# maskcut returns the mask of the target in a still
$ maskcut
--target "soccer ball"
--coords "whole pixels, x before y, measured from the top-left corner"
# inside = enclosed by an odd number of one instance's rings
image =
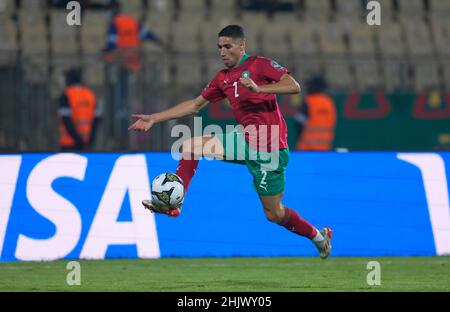
[[[181,178],[175,174],[169,173],[164,173],[157,176],[152,182],[151,190],[152,198],[152,203],[157,206],[161,209],[168,209],[172,207],[178,207],[182,202],[184,198],[184,184]]]

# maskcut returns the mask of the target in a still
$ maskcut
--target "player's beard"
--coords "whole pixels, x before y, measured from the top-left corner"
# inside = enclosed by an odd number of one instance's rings
[[[227,60],[223,60],[223,63],[226,68],[233,68],[234,66],[235,65],[231,65],[231,62],[228,58]]]

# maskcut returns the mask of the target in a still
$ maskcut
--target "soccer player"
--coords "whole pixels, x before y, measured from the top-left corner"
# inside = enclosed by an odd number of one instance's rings
[[[197,98],[181,102],[175,106],[161,112],[149,115],[135,114],[136,121],[130,126],[128,130],[147,131],[156,123],[178,118],[197,113],[210,102],[216,102],[225,98],[229,100],[234,116],[239,124],[244,127],[244,131],[235,131],[221,135],[194,137],[183,142],[181,156],[176,173],[184,182],[186,192],[197,167],[199,157],[204,156],[234,162],[245,163],[254,179],[254,186],[259,196],[267,219],[299,235],[309,238],[316,245],[321,258],[325,259],[330,255],[332,230],[326,227],[319,231],[294,210],[282,204],[282,199],[285,187],[285,173],[289,158],[289,151],[287,143],[287,128],[276,101],[276,94],[295,94],[300,92],[300,86],[290,74],[288,70],[270,59],[258,56],[249,56],[246,52],[246,43],[243,28],[238,25],[230,25],[219,31],[217,46],[222,60],[226,68],[220,71],[205,88]],[[172,207],[168,210],[160,209],[149,200],[143,200],[144,207],[155,213],[164,213],[175,218],[181,213],[181,207]]]

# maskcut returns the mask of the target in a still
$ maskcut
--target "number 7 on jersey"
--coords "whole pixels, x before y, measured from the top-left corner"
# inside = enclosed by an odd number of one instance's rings
[[[237,91],[238,89],[237,90],[238,84],[238,83],[236,80],[233,84],[234,88],[235,98],[238,97],[239,97],[239,95]]]

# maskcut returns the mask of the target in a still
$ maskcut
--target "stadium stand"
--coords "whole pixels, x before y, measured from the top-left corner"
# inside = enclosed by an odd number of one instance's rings
[[[438,19],[432,19],[431,22],[432,38],[437,54],[441,56],[448,55],[450,54],[450,24],[448,20],[442,19],[436,18]]]
[[[327,0],[307,0],[305,4],[305,10],[310,18],[322,20],[331,17],[332,13],[331,2]]]
[[[241,23],[246,29],[250,53],[261,53],[285,63],[300,75],[306,76],[313,72],[324,72],[329,76],[332,87],[352,89],[374,88],[379,85],[386,86],[389,90],[407,87],[420,89],[448,85],[448,68],[446,59],[450,51],[449,36],[450,26],[445,14],[450,12],[449,1],[427,0],[380,0],[384,27],[372,28],[364,24],[366,1],[324,0],[287,1],[295,11],[277,11],[269,16],[264,10],[246,10],[239,8],[238,1],[200,0],[191,1],[175,0],[139,0],[134,1],[121,1],[124,11],[137,17],[150,29],[164,40],[173,44],[173,54],[188,53],[204,55],[198,58],[191,57],[192,63],[186,65],[176,57],[165,68],[165,73],[174,72],[174,82],[185,83],[186,75],[175,73],[185,73],[188,68],[197,68],[187,80],[204,82],[217,67],[209,62],[216,51],[216,45],[208,43],[215,38],[219,28],[229,23]],[[77,55],[75,63],[80,61],[78,55],[82,53],[83,64],[91,62],[83,59],[100,53],[105,41],[105,33],[110,14],[108,10],[85,10],[82,15],[84,27],[64,27],[65,11],[51,8],[46,0],[3,0],[0,21],[2,29],[1,51],[17,51],[31,63],[39,63],[42,68],[52,64],[49,57],[71,54]],[[162,53],[161,48],[152,44],[145,44],[143,54]],[[92,83],[104,76],[95,74]],[[421,78],[422,73],[428,73],[430,79]],[[342,70],[342,74],[336,80],[334,74]],[[296,68],[302,68],[306,73],[301,73]],[[413,21],[410,16],[418,16]]]
[[[202,24],[201,40],[200,45],[201,43],[201,50],[208,54],[213,54],[211,55],[217,56],[217,45],[216,41],[217,35],[217,29],[221,29],[223,22],[220,18],[215,18],[213,19],[205,20]]]
[[[172,47],[165,50],[153,43],[142,44],[143,66],[139,77],[149,77],[149,82],[159,78],[165,89],[173,84],[184,90],[195,90],[209,81],[222,66],[217,54],[216,38],[219,30],[227,24],[239,23],[246,29],[248,53],[265,55],[288,67],[301,83],[316,74],[323,74],[327,79],[331,91],[360,91],[382,89],[388,92],[400,90],[420,92],[437,89],[444,91],[450,89],[450,1],[434,0],[380,0],[382,16],[382,26],[368,26],[366,22],[366,0],[279,0],[280,6],[255,6],[256,1],[186,0],[116,0],[122,3],[123,11],[136,17],[149,29]],[[105,46],[107,28],[111,17],[110,0],[91,0],[82,13],[82,26],[70,27],[65,22],[66,16],[65,1],[29,0],[0,0],[0,66],[20,66],[25,83],[47,84],[52,96],[59,94],[63,85],[62,71],[74,65],[83,67],[85,82],[106,96],[111,77],[108,73],[109,64],[105,63],[102,51]]]
[[[293,72],[300,81],[306,81],[307,78],[314,74],[322,71],[321,56],[316,32],[310,24],[304,20],[295,28],[290,28],[289,32],[293,55],[297,55],[293,59]]]
[[[147,28],[155,34],[165,42],[168,42],[169,37],[170,33],[170,26],[172,18],[173,13],[169,10],[160,10],[162,11],[150,9],[147,12],[144,24]],[[160,48],[155,45],[144,45],[145,51],[160,51]]]
[[[353,25],[348,34],[349,42],[349,50],[351,63],[355,71],[355,77],[358,90],[373,89],[381,86],[380,71],[380,66],[376,55],[375,36],[375,30],[370,26],[362,22],[358,22]]]
[[[236,20],[236,23],[240,23],[244,28],[246,33],[246,37],[249,45],[249,49],[250,53],[254,53],[257,54],[261,52],[262,48],[261,38],[262,34],[262,29],[264,29],[267,24],[267,19],[265,14],[250,12],[244,12],[240,14],[240,19]]]
[[[355,1],[337,0],[336,3],[336,10],[338,15],[347,17],[348,19],[357,20],[361,20],[363,16],[363,12],[362,8],[363,2],[359,1]]]
[[[200,15],[204,18],[207,14],[207,9],[205,0],[192,0],[190,1],[180,1],[179,12],[181,12],[181,15],[184,16]]]
[[[405,78],[406,68],[404,62],[402,62],[404,55],[406,55],[406,47],[403,35],[403,31],[401,25],[393,21],[388,22],[384,22],[383,26],[377,31],[377,35],[376,37],[381,59],[385,87],[389,90],[400,89],[405,84],[402,78]]]
[[[439,76],[437,65],[436,61],[433,59],[429,59],[425,60],[421,59],[422,60],[417,60],[414,66],[413,73],[414,71],[414,85],[416,90],[420,92],[425,90],[436,89],[440,87]]]
[[[141,18],[145,15],[145,11],[143,10],[142,1],[123,1],[119,2],[121,3],[122,12],[128,15],[130,15],[135,17],[139,19]]]
[[[324,61],[325,63],[325,77],[331,86],[338,90],[345,90],[348,85],[354,85],[354,78],[351,71],[350,66],[348,59],[344,57],[330,56],[326,56]]]
[[[17,34],[17,30],[13,21],[8,13],[6,6],[3,11],[0,12],[0,29],[3,29],[0,33],[0,51],[6,55],[15,54],[18,50]],[[1,57],[0,55],[0,61],[1,63],[9,61],[7,56]]]
[[[425,55],[429,55],[434,53],[433,49],[432,38],[428,26],[425,22],[420,19],[416,20],[411,20],[406,18],[402,18],[401,22],[405,32],[406,41],[408,50],[410,55],[416,56]]]
[[[429,5],[429,12],[430,12],[432,16],[438,16],[441,18],[445,18],[450,12],[450,2],[448,1],[434,0],[430,0],[428,1]]]
[[[200,25],[202,21],[199,15],[195,15],[196,18],[191,18],[191,16],[186,16],[182,15],[182,16],[171,24],[172,27],[171,36],[170,38],[173,44],[173,48],[177,51],[182,52],[199,52],[199,49],[201,40]]]
[[[288,29],[289,34],[289,38],[291,45],[293,53],[300,54],[315,55],[319,55],[319,48],[318,43],[317,34],[315,30],[311,24],[304,20],[302,22],[297,24],[297,26],[293,26]]]
[[[96,56],[83,56],[81,64],[85,84],[91,86],[95,90],[101,90],[103,86],[104,78],[105,80],[104,73],[104,64],[101,62],[99,62],[99,58]]]
[[[48,51],[48,38],[47,27],[45,23],[45,19],[43,14],[21,11],[18,16],[18,24],[20,35],[20,46],[21,52],[25,55],[42,54],[46,54]]]
[[[376,32],[374,28],[370,26],[363,22],[358,22],[353,25],[348,34],[349,36],[349,51],[354,55],[375,53],[376,51],[375,40],[375,36]]]
[[[41,12],[47,8],[47,2],[49,1],[43,0],[22,0],[18,2],[20,5],[20,9],[23,13],[24,11],[27,12],[31,13],[34,12]]]
[[[29,66],[23,66],[24,70],[24,79],[32,81],[38,81],[42,79],[42,75],[48,72],[49,58],[49,52],[48,29],[45,20],[45,16],[41,13],[34,13],[23,10],[18,13],[18,30],[20,34],[20,41],[19,45],[23,63]]]
[[[280,13],[273,18],[268,21],[265,27],[264,35],[261,38],[261,49],[263,54],[269,57],[286,56],[289,52],[290,45],[289,38],[289,28],[295,27],[296,21],[292,14]]]
[[[316,28],[318,31],[319,46],[324,54],[335,54],[342,55],[346,53],[346,48],[345,44],[343,24],[341,20],[334,20],[336,21],[321,22],[316,24]]]
[[[442,79],[444,83],[444,88],[450,89],[450,63],[449,59],[450,53],[450,22],[440,16],[434,15],[430,22],[432,34],[432,38],[433,44],[435,48],[436,54],[436,60],[438,68],[442,69]]]
[[[398,0],[399,10],[400,11],[402,16],[404,17],[405,16],[422,17],[425,13],[424,1],[422,0]]]
[[[166,14],[171,13],[173,14],[174,10],[174,1],[167,1],[155,0],[151,0],[143,3],[146,3],[147,13],[150,12],[158,12],[162,14]]]
[[[229,1],[217,0],[212,0],[211,11],[214,12],[226,12],[231,16],[233,16],[237,14],[237,1],[232,1],[234,0]]]
[[[63,11],[51,11],[50,16],[50,32],[51,52],[53,55],[58,54],[69,54],[76,55],[80,52],[79,39],[79,29],[81,28],[69,26],[66,21],[67,13]]]
[[[109,22],[109,18],[105,12],[91,11],[86,11],[82,16],[82,23],[83,27],[80,28],[81,34],[81,47],[83,54],[96,54],[104,48],[106,43],[106,27],[98,27],[98,24],[105,25]]]
[[[380,5],[381,9],[381,14],[383,22],[389,21],[397,18],[398,9],[397,8],[394,1],[390,0],[379,0]]]

